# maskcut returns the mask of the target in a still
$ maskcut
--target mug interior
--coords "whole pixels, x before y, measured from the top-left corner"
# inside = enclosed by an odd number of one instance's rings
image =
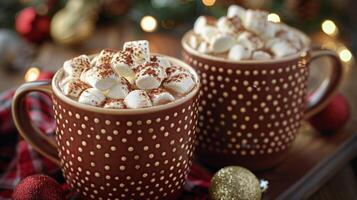
[[[184,62],[178,59],[169,56],[158,54],[152,54],[154,55],[163,56],[167,58],[170,62],[174,64],[182,67],[188,70],[193,76],[194,80],[196,83],[196,87],[186,95],[172,102],[162,105],[154,106],[145,108],[129,109],[111,109],[99,107],[89,106],[91,105],[82,104],[64,95],[60,88],[58,83],[62,80],[64,73],[63,68],[59,69],[55,74],[53,78],[51,83],[53,92],[55,96],[67,103],[75,107],[94,112],[108,114],[123,114],[128,115],[133,114],[133,115],[137,114],[150,113],[169,109],[180,105],[195,97],[198,93],[200,86],[200,81],[198,75],[194,69],[190,66]]]
[[[271,65],[269,64],[282,63],[292,60],[298,59],[300,57],[305,57],[310,48],[311,42],[308,36],[304,33],[297,29],[291,27],[295,33],[297,33],[301,38],[304,44],[305,48],[294,54],[280,58],[265,60],[239,60],[237,61],[219,57],[213,55],[201,53],[191,47],[188,42],[189,37],[193,34],[193,30],[191,30],[185,33],[183,37],[182,36],[181,44],[184,49],[184,50],[193,55],[202,59],[205,59],[214,62],[216,62],[228,64],[246,64],[253,65],[260,64],[258,65],[266,64]]]

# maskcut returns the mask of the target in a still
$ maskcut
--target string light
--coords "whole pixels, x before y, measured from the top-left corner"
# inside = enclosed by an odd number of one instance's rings
[[[152,32],[156,30],[157,29],[157,25],[158,23],[156,19],[152,16],[145,16],[141,19],[140,24],[141,28],[146,32]]]
[[[327,34],[328,35],[334,36],[337,35],[338,30],[336,24],[331,20],[326,20],[322,23],[321,27],[323,32]]]
[[[267,20],[272,22],[277,23],[281,22],[280,16],[278,14],[274,13],[270,13],[267,18]]]
[[[206,6],[213,6],[215,4],[216,0],[202,0],[202,3]]]
[[[29,68],[25,74],[24,78],[26,82],[29,82],[37,80],[38,76],[39,78],[40,73],[40,69],[39,69],[35,67],[30,67],[32,68]]]
[[[351,61],[352,57],[352,53],[345,47],[343,47],[339,49],[338,52],[340,58],[343,62],[347,62]]]

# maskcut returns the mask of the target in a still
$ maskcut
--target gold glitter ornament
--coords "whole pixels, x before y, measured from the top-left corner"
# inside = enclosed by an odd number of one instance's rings
[[[229,166],[219,170],[219,171],[215,173],[211,181],[210,192],[210,197],[214,200],[260,200],[262,196],[262,192],[260,186],[259,180],[257,178],[253,173],[246,169],[242,167],[236,166]]]
[[[71,45],[78,44],[87,40],[91,36],[95,29],[95,25],[97,18],[99,6],[99,0],[69,0],[64,8],[58,11],[53,17],[51,23],[51,35],[55,42],[66,45]]]

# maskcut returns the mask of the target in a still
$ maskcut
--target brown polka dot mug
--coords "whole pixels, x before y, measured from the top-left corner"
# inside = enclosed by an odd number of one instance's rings
[[[197,150],[198,158],[202,163],[214,168],[237,164],[247,167],[252,170],[260,170],[272,167],[283,160],[296,136],[302,120],[321,109],[336,90],[341,80],[343,72],[342,65],[336,54],[328,50],[316,50],[306,49],[294,55],[279,59],[263,61],[229,61],[225,59],[199,53],[188,45],[188,37],[193,32],[188,32],[182,39],[184,61],[194,67],[198,72],[202,81],[201,94],[201,106],[199,110],[198,137],[199,146]],[[325,55],[333,61],[331,76],[325,79],[318,89],[307,98],[307,86],[310,62]]]
[[[99,108],[81,104],[63,95],[57,85],[63,74],[63,70],[59,70],[55,75],[52,82],[38,82],[26,83],[17,89],[13,103],[13,115],[15,123],[22,137],[30,143],[35,149],[61,166],[65,178],[71,187],[81,193],[84,199],[174,199],[178,197],[191,165],[195,141],[195,133],[198,116],[198,93],[200,85],[196,72],[188,65],[174,58],[168,57],[170,61],[189,70],[194,75],[197,85],[191,92],[182,98],[168,104],[147,108],[114,110]],[[40,133],[30,122],[28,115],[23,112],[25,108],[24,99],[25,95],[33,91],[43,92],[52,97],[56,123],[56,142]]]

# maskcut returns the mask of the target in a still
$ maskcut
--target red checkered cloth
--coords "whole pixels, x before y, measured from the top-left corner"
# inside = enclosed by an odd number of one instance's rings
[[[72,193],[64,180],[60,170],[54,163],[37,153],[28,143],[20,139],[11,117],[11,104],[14,91],[10,90],[0,94],[0,200],[4,200],[11,199],[12,192],[14,188],[21,180],[30,175],[37,174],[39,173],[48,175],[56,179],[62,186],[67,195],[67,199],[75,199],[75,193]],[[26,99],[26,103],[30,116],[33,121],[34,125],[38,126],[44,133],[52,136],[55,128],[55,124],[53,119],[53,115],[51,101],[48,97],[40,93],[31,93]],[[192,169],[187,179],[181,199],[190,200],[202,200],[207,199],[207,190],[209,186],[211,177],[197,165],[193,165]]]

